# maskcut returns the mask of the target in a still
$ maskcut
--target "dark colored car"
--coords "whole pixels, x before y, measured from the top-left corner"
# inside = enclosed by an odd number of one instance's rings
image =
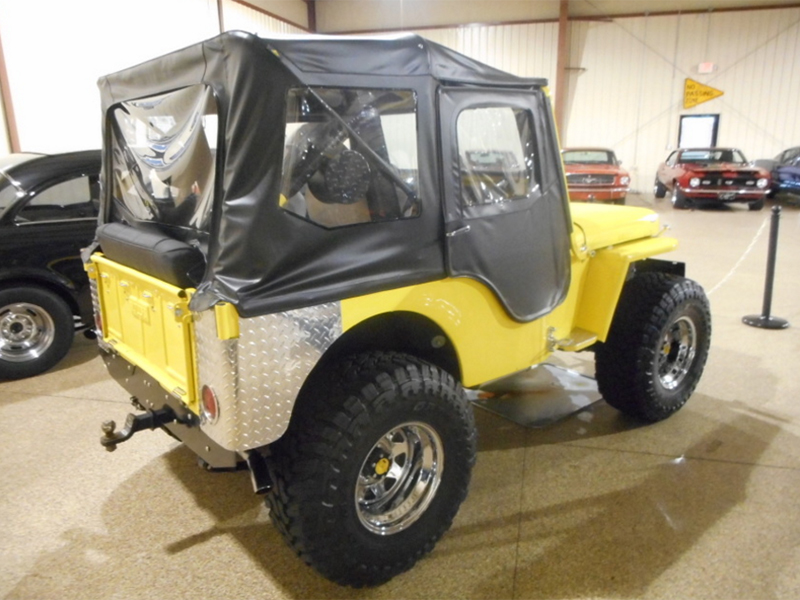
[[[629,189],[630,177],[627,171],[621,168],[619,161],[612,150],[601,148],[567,148],[562,150],[562,157],[564,164],[570,201],[599,202],[608,202],[616,204],[624,204]]]
[[[99,191],[100,150],[52,155],[30,154],[12,154],[0,158],[0,379],[15,379],[36,375],[54,366],[70,349],[76,326],[92,323],[92,306],[88,281],[79,252],[93,240],[96,231]]]
[[[800,197],[800,145],[783,151],[773,159],[755,161],[757,165],[767,170],[771,171],[772,183],[770,191],[770,196],[782,193],[789,194]]]
[[[656,198],[664,198],[667,191],[671,191],[673,207],[683,209],[697,203],[729,203],[736,202],[747,203],[750,210],[761,210],[770,187],[770,176],[769,172],[748,162],[740,150],[732,148],[690,148],[673,151],[664,163],[659,165],[654,186],[654,194]]]

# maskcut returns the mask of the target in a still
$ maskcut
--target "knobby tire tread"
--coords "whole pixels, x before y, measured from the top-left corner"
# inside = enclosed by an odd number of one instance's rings
[[[637,275],[626,284],[619,302],[607,341],[596,349],[596,377],[600,393],[610,405],[624,413],[643,421],[654,422],[666,418],[683,406],[696,387],[706,361],[710,342],[710,309],[703,289],[694,281],[668,274],[652,272]],[[699,342],[694,361],[686,378],[673,393],[661,388],[654,370],[661,333],[674,313],[689,304],[698,315]]]
[[[266,499],[273,523],[289,545],[305,562],[336,583],[357,587],[377,585],[408,569],[432,549],[451,524],[461,502],[466,498],[471,468],[476,455],[476,432],[473,415],[460,386],[448,373],[409,355],[390,352],[372,352],[349,357],[309,382],[298,399],[289,429],[285,435],[273,445],[270,461],[274,487]],[[399,403],[413,397],[418,404],[430,403],[426,398],[435,398],[457,423],[463,446],[461,460],[449,453],[445,462],[445,478],[449,469],[464,471],[449,475],[459,485],[450,494],[452,504],[419,543],[413,544],[413,553],[398,552],[388,560],[377,560],[373,563],[351,560],[348,545],[364,533],[354,532],[351,540],[341,539],[340,523],[341,509],[336,507],[337,475],[347,467],[346,463],[361,438],[381,415],[396,409]],[[386,536],[390,543],[400,540],[407,532]],[[443,480],[434,503],[446,493]],[[314,505],[318,514],[311,515]]]

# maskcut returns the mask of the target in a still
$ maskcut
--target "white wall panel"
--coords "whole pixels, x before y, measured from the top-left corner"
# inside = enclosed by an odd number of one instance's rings
[[[231,0],[223,0],[223,23],[226,31],[240,30],[252,33],[266,35],[270,33],[292,34],[301,33],[308,33],[303,29],[254,9]]]
[[[570,72],[567,126],[562,138],[565,145],[602,145],[614,148],[633,173],[634,188],[649,190],[658,164],[677,143],[680,116],[686,114],[720,114],[718,145],[739,147],[751,160],[775,155],[781,150],[800,142],[800,8],[776,10],[712,13],[617,19],[611,22],[574,22],[571,27],[571,66],[586,69]],[[689,109],[683,109],[684,80],[688,77],[725,92],[723,96]],[[718,65],[717,71],[708,75],[698,74],[698,63],[710,61]]]
[[[21,146],[23,151],[56,152],[99,147],[101,143],[99,93],[95,84],[99,77],[218,34],[218,17],[216,0],[137,0],[134,4],[103,0],[26,0],[0,2],[0,29]]]

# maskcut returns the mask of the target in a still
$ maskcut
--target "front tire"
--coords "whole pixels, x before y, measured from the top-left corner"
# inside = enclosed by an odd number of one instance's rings
[[[18,379],[37,375],[51,368],[63,358],[70,349],[74,335],[74,324],[73,313],[63,299],[49,290],[36,286],[25,285],[0,290],[0,379]]]
[[[324,576],[339,584],[361,587],[381,584],[409,568],[431,549],[448,528],[466,495],[476,451],[476,429],[472,412],[460,385],[447,373],[430,364],[405,354],[372,352],[351,357],[332,365],[302,390],[288,432],[272,446],[269,464],[275,486],[266,499],[273,522],[296,553]]]
[[[748,203],[748,209],[751,211],[759,211],[763,209],[765,205],[765,198],[763,197],[759,199]]]
[[[686,196],[680,189],[676,184],[672,194],[672,203],[674,208],[680,210],[689,208],[690,203]]]
[[[667,190],[666,186],[659,181],[657,176],[654,183],[654,196],[658,199],[662,199],[666,196]]]
[[[607,340],[598,346],[595,351],[596,377],[600,393],[611,406],[632,417],[649,422],[664,420],[683,406],[696,387],[704,368],[710,346],[711,318],[708,300],[701,286],[692,280],[662,273],[643,273],[628,281],[621,296]]]

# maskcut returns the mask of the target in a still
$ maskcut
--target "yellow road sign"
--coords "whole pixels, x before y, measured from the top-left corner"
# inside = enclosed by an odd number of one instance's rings
[[[684,89],[684,100],[683,105],[685,109],[693,107],[723,95],[722,91],[703,84],[690,78],[686,78]]]

